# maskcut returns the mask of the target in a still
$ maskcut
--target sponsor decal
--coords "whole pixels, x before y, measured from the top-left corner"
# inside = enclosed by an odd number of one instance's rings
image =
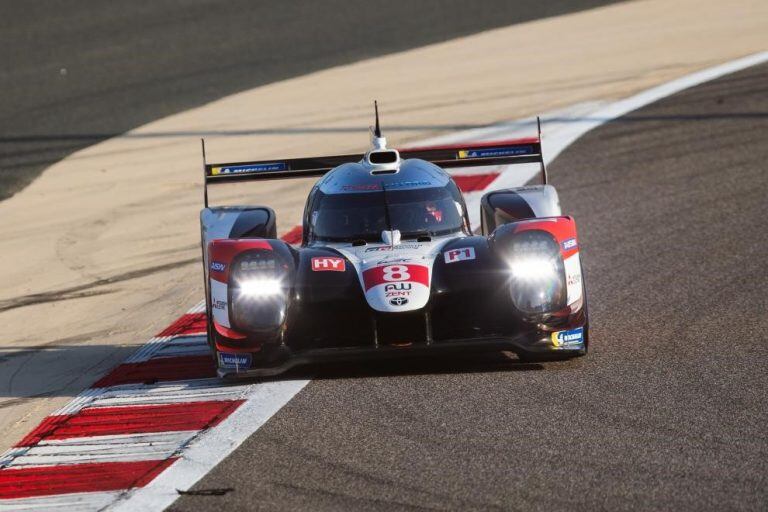
[[[250,368],[252,359],[251,354],[245,353],[233,353],[219,352],[218,356],[219,360],[219,366],[227,368]]]
[[[272,162],[268,163],[247,165],[237,165],[231,166],[213,167],[211,174],[214,176],[220,175],[257,173],[261,172],[282,171],[288,170],[285,162]]]
[[[396,297],[391,299],[390,299],[389,303],[394,306],[402,306],[407,304],[408,303],[408,299],[403,297]]]
[[[444,255],[445,263],[453,263],[461,261],[472,260],[476,259],[475,250],[473,247],[464,247],[450,250],[445,252]]]
[[[378,265],[386,264],[401,263],[406,263],[412,261],[413,258],[409,258],[405,257],[401,258],[393,258],[389,256],[384,257],[386,258],[380,260],[375,263]]]
[[[553,332],[551,335],[551,339],[554,346],[561,347],[575,345],[579,345],[583,343],[583,326],[572,330]]]
[[[395,188],[420,187],[425,187],[433,185],[428,181],[403,181],[399,182],[395,182],[386,184],[387,190]]]
[[[227,306],[227,301],[223,300],[215,299],[213,299],[212,303],[212,307],[215,309],[223,311],[226,310]]]
[[[335,257],[313,257],[311,261],[311,267],[313,271],[328,271],[345,272],[345,261],[343,258]]]
[[[363,279],[366,291],[377,285],[403,282],[418,283],[429,287],[429,271],[428,267],[422,265],[406,264],[395,264],[375,267],[368,269],[363,272]]]
[[[533,146],[527,145],[525,146],[513,146],[489,148],[462,150],[458,152],[458,159],[475,158],[487,158],[533,154]]]
[[[376,191],[381,190],[381,186],[378,184],[359,184],[357,185],[344,185],[340,187],[340,190],[345,191]]]
[[[212,261],[210,265],[210,266],[211,271],[219,272],[223,272],[226,268],[226,264],[220,262]]]
[[[579,274],[569,274],[567,278],[567,285],[569,286],[573,286],[577,285],[581,283],[581,275]]]
[[[562,242],[563,251],[564,250],[568,250],[573,249],[577,247],[577,242],[576,238],[571,238]]]
[[[405,297],[410,296],[412,288],[412,283],[396,283],[394,284],[388,284],[384,286],[385,297]]]
[[[415,250],[421,248],[423,244],[398,244],[400,245],[390,246],[389,245],[370,247],[365,249],[365,252],[389,251],[394,250]]]
[[[394,284],[389,284],[385,285],[384,289],[386,292],[397,291],[411,290],[412,288],[411,283],[396,283]]]

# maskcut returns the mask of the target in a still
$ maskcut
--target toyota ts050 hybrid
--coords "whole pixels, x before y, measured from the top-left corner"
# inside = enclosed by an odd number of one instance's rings
[[[273,375],[297,364],[456,352],[505,350],[514,352],[523,360],[549,360],[585,355],[588,345],[588,315],[575,221],[561,213],[556,190],[547,183],[540,138],[402,150],[388,149],[379,129],[378,113],[370,150],[362,154],[205,165],[205,208],[200,212],[209,338],[221,377]],[[297,248],[277,238],[274,210],[264,206],[208,207],[207,186],[220,183],[319,176],[308,196],[303,214],[301,243]],[[464,196],[445,169],[478,166],[503,166],[522,163],[540,164],[544,184],[487,192],[480,201],[480,234],[472,232]]]

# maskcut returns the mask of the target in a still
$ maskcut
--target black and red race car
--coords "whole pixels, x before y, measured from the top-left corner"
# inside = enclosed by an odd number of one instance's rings
[[[201,215],[203,257],[209,337],[221,377],[273,375],[298,364],[456,352],[512,350],[523,360],[552,360],[584,355],[588,347],[588,314],[575,220],[561,213],[556,191],[547,183],[540,138],[404,150],[388,149],[378,127],[378,115],[371,149],[364,154],[205,165],[206,203]],[[274,210],[264,206],[208,207],[207,185],[242,181],[309,177],[320,177],[308,196],[304,210],[301,246],[293,246],[277,238]],[[539,164],[544,184],[488,192],[481,198],[480,234],[471,230],[465,199],[446,168]]]

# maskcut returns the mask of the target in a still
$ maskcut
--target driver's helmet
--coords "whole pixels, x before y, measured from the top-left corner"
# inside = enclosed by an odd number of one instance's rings
[[[431,217],[432,221],[431,222],[438,224],[442,223],[443,213],[441,209],[433,202],[427,202],[425,206],[428,222]]]

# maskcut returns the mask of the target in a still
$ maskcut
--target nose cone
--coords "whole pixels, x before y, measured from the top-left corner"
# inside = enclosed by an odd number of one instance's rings
[[[431,271],[427,265],[413,263],[409,258],[399,258],[394,262],[379,261],[366,266],[363,270],[362,274],[366,300],[374,310],[382,312],[403,312],[416,310],[425,306],[429,300]]]

